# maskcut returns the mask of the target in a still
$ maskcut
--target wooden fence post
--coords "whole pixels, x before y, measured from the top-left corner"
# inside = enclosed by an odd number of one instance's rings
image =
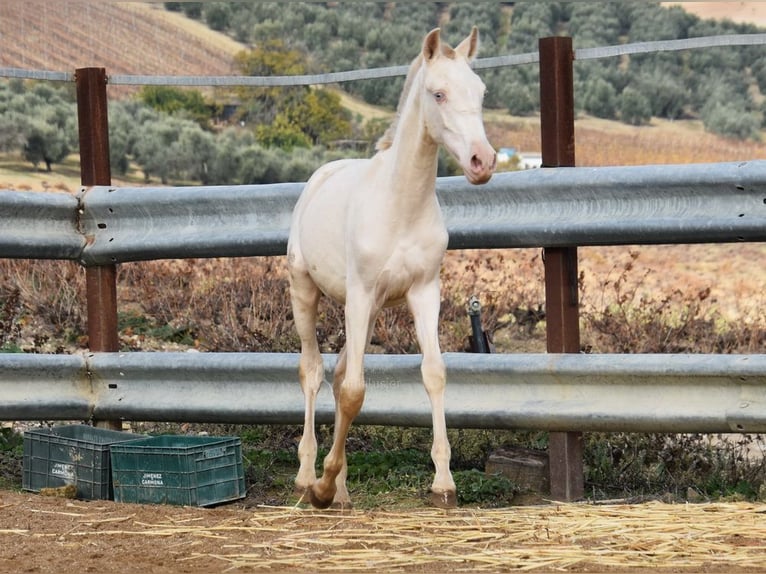
[[[573,79],[573,66],[574,54],[571,37],[551,37],[539,39],[542,167],[575,167]],[[547,352],[552,353],[579,353],[580,347],[578,286],[577,246],[544,248],[546,308],[546,324]],[[583,451],[582,432],[551,432],[549,443],[551,497],[556,500],[571,501],[584,497]]]
[[[79,68],[75,73],[77,101],[81,176],[81,182],[84,187],[96,185],[111,185],[111,179],[106,88],[107,84],[107,76],[104,68]],[[87,317],[89,347],[91,351],[102,352],[115,352],[119,350],[117,319],[116,264],[86,267],[86,283]],[[120,421],[95,421],[96,426],[121,429],[122,425]]]

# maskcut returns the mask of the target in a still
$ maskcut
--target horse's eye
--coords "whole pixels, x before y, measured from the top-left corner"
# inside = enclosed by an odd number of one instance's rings
[[[433,95],[436,102],[440,104],[446,101],[446,95],[444,92],[438,91],[433,93]]]

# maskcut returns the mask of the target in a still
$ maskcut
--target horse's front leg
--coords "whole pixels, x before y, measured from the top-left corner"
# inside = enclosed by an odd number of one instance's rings
[[[351,424],[361,409],[365,394],[363,367],[364,352],[370,336],[370,331],[374,315],[372,298],[367,296],[360,290],[348,291],[345,308],[346,346],[340,357],[336,370],[333,387],[335,399],[335,422],[332,448],[325,458],[322,477],[315,483],[310,492],[311,502],[316,508],[326,508],[335,501],[338,506],[350,506],[350,500],[345,484],[347,470],[346,455],[346,440]]]
[[[424,385],[431,403],[433,428],[433,442],[431,454],[435,467],[435,475],[431,490],[431,500],[434,505],[441,508],[454,508],[457,504],[456,487],[449,467],[451,452],[447,435],[444,406],[444,399],[446,383],[446,371],[440,349],[438,337],[438,324],[440,301],[439,283],[438,278],[428,284],[413,286],[408,293],[407,302],[413,315],[417,337],[423,356],[421,368]]]

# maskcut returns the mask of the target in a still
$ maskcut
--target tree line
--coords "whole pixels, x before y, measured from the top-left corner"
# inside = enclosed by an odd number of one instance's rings
[[[301,54],[310,72],[323,72],[406,64],[412,58],[425,31],[440,25],[447,39],[454,43],[463,37],[474,23],[481,29],[482,57],[536,51],[538,38],[555,35],[572,35],[575,49],[605,45],[763,31],[752,25],[702,19],[677,7],[662,7],[660,3],[633,0],[626,2],[402,2],[252,3],[204,2],[165,2],[166,9],[179,11],[254,47],[277,38]],[[700,118],[710,132],[741,139],[758,139],[765,111],[751,95],[753,86],[766,95],[766,60],[763,46],[742,46],[659,53],[577,62],[574,68],[577,111],[636,125],[646,124],[653,116],[667,119]],[[534,64],[481,72],[488,89],[485,105],[490,108],[506,109],[513,115],[526,115],[539,111],[538,65]],[[374,105],[395,107],[403,79],[352,82],[342,88]]]
[[[109,104],[110,162],[114,175],[126,175],[134,165],[143,172],[146,180],[157,179],[163,183],[188,181],[206,184],[255,184],[285,181],[305,181],[317,167],[334,158],[347,157],[356,151],[335,149],[332,144],[338,138],[353,136],[353,127],[336,94],[300,88],[301,94],[273,94],[264,101],[262,96],[244,103],[234,125],[213,123],[222,111],[220,105],[205,99],[199,91],[164,87],[146,86],[134,99],[112,100]],[[16,79],[0,81],[0,152],[18,152],[34,166],[49,170],[79,148],[76,101],[73,86],[42,82],[26,82]],[[371,145],[382,126],[365,136]],[[240,122],[250,126],[254,129],[242,129]]]
[[[31,87],[19,80],[0,82],[0,152],[21,151],[24,157],[36,167],[42,163],[50,172],[54,163],[58,163],[78,147],[77,122],[76,110],[73,103],[73,95],[48,83],[36,83]]]
[[[319,166],[331,160],[356,156],[369,156],[378,138],[388,125],[385,121],[354,118],[342,107],[338,93],[308,87],[256,89],[237,89],[231,94],[239,103],[231,118],[223,119],[223,105],[205,97],[197,90],[158,86],[144,86],[135,98],[109,101],[109,119],[110,166],[114,175],[126,175],[136,166],[142,172],[146,181],[157,180],[163,183],[242,184],[263,184],[287,181],[306,181]],[[77,107],[73,86],[13,79],[0,82],[0,152],[19,152],[34,166],[51,171],[54,165],[78,149]],[[255,50],[239,57],[242,70],[252,69],[263,55]],[[458,168],[442,153],[438,175],[452,175]],[[284,49],[271,46],[270,58]]]

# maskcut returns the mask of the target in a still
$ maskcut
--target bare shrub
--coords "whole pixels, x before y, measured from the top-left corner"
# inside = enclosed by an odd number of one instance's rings
[[[123,264],[118,267],[118,297],[122,345],[129,350],[161,349],[169,333],[187,333],[186,343],[205,351],[298,352],[300,345],[293,325],[286,268],[282,257],[169,260]],[[766,324],[755,316],[742,321],[727,320],[718,310],[708,288],[662,290],[647,280],[653,271],[638,271],[633,264],[638,255],[632,251],[627,260],[617,264],[611,273],[587,282],[580,276],[582,341],[584,349],[601,353],[759,353],[766,343]],[[545,352],[545,324],[543,267],[539,249],[448,251],[442,270],[442,300],[439,337],[444,352],[466,352],[471,331],[466,302],[474,295],[480,299],[483,329],[489,334],[498,352]],[[84,271],[73,262],[0,260],[0,345],[38,352],[61,352],[87,346]],[[370,352],[415,353],[419,351],[409,310],[405,305],[383,310],[375,324]],[[345,342],[343,308],[324,297],[319,308],[318,338],[323,352],[338,352]],[[142,317],[155,328],[136,337],[133,322]]]
[[[442,300],[441,319],[442,345],[444,350],[456,352],[467,350],[467,339],[471,331],[467,310],[467,304],[471,296],[477,296],[482,306],[481,311],[482,326],[496,344],[499,351],[541,352],[545,350],[544,334],[536,328],[544,323],[544,285],[542,261],[539,249],[519,249],[515,250],[483,250],[448,252],[442,272]]]
[[[170,260],[123,264],[118,267],[118,300],[121,317],[143,317],[155,327],[153,332],[134,337],[130,321],[121,321],[121,339],[125,349],[162,349],[163,333],[186,332],[194,347],[206,351],[298,352],[300,346],[292,320],[286,267],[282,257],[243,258]],[[653,271],[640,271],[633,265],[639,254],[631,251],[627,260],[617,264],[609,274],[586,282],[580,276],[582,347],[599,353],[759,353],[766,343],[766,324],[756,316],[736,322],[722,316],[707,288],[661,290],[656,287],[657,281],[647,281]],[[466,303],[473,294],[480,299],[483,329],[490,335],[498,352],[545,352],[544,278],[540,251],[535,249],[448,251],[442,270],[441,345],[446,352],[465,352],[471,329]],[[84,271],[75,262],[0,260],[0,346],[40,352],[63,352],[87,345]],[[376,321],[370,352],[414,353],[419,351],[410,314],[406,305],[384,310]],[[345,342],[343,308],[323,297],[319,310],[318,335],[323,352],[338,352]]]
[[[124,297],[161,323],[184,327],[194,333],[195,346],[205,351],[244,351],[275,352],[294,351],[298,348],[297,337],[293,331],[287,279],[281,258],[232,258],[228,259],[194,259],[147,262],[122,266],[120,282]]]
[[[20,308],[20,291],[17,287],[3,285],[0,294],[0,349],[10,348],[11,344],[18,338],[20,329],[18,319]]]
[[[651,291],[644,284],[651,270],[636,274],[632,263],[639,255],[631,251],[630,258],[621,268],[616,279],[603,278],[599,295],[583,307],[581,315],[588,346],[596,352],[617,353],[743,353],[758,352],[766,342],[766,325],[756,322],[728,322],[716,308],[710,297],[710,287],[688,293],[678,287],[666,292]]]
[[[620,496],[649,496],[665,492],[676,499],[702,497],[739,496],[749,498],[757,496],[766,468],[761,435],[733,435],[679,434],[587,433],[585,453],[586,479],[594,499],[616,494]]]
[[[85,283],[83,270],[76,264],[68,261],[0,260],[0,347],[7,346],[28,352],[63,352],[72,346],[81,344],[85,329]]]

